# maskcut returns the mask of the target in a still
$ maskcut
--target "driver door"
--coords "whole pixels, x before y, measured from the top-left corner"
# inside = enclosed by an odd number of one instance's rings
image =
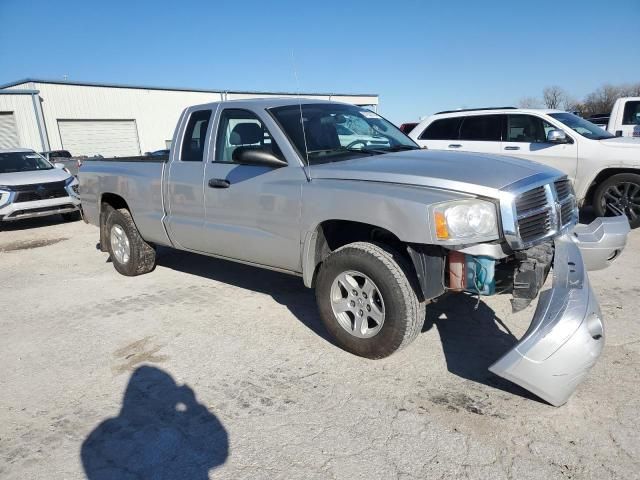
[[[220,114],[217,126],[217,135],[213,160],[208,162],[205,168],[204,189],[205,222],[203,232],[204,248],[206,252],[229,258],[292,271],[300,271],[300,221],[301,185],[306,182],[306,176],[298,163],[279,168],[239,164],[237,153],[241,149],[251,149],[267,151],[286,161],[264,121],[251,111],[240,109],[225,109]]]

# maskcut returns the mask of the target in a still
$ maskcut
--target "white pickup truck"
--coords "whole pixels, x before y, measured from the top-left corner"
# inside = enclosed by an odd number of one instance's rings
[[[624,97],[616,100],[610,115],[607,129],[610,133],[618,137],[633,137],[640,138],[640,97]]]
[[[632,228],[640,227],[640,139],[623,137],[619,138],[597,126],[573,114],[557,110],[502,108],[487,108],[438,112],[424,120],[410,132],[409,136],[420,145],[431,150],[445,150],[507,155],[541,163],[564,172],[573,183],[579,207],[591,205],[600,217],[626,215]]]

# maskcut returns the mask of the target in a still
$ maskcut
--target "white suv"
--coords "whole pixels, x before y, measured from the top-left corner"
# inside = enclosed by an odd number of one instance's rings
[[[534,161],[554,167],[566,173],[573,182],[577,198],[580,206],[592,204],[598,216],[627,215],[632,228],[640,227],[640,139],[626,137],[620,138],[573,114],[557,110],[523,109],[505,107],[499,108],[462,110],[440,112],[419,123],[408,135],[421,146],[431,149],[509,155]]]

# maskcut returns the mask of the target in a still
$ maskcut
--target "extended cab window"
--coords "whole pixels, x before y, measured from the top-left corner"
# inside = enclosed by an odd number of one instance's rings
[[[502,115],[479,115],[464,117],[460,130],[460,140],[477,141],[501,141],[502,131]]]
[[[239,154],[244,150],[263,150],[273,154],[280,159],[284,160],[282,153],[266,127],[260,119],[253,113],[245,110],[237,109],[225,109],[221,115],[219,125],[216,147],[215,161],[228,163],[237,161]]]
[[[549,123],[538,117],[530,115],[508,115],[507,142],[545,143],[547,140],[547,132],[555,128]]]
[[[423,132],[419,138],[421,140],[457,140],[459,136],[459,132],[462,121],[462,117],[456,117],[452,118],[445,118],[436,120],[429,125]]]
[[[191,114],[185,130],[182,146],[180,160],[185,161],[199,162],[203,161],[206,139],[206,135],[211,116],[211,110],[196,111]]]
[[[640,125],[640,101],[627,101],[625,105],[623,117],[623,125]]]

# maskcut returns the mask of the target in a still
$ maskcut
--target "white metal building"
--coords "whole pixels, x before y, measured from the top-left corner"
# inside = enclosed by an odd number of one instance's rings
[[[175,125],[183,109],[190,105],[225,100],[267,97],[297,96],[299,94],[283,92],[251,92],[171,88],[30,79],[26,79],[0,86],[0,148],[22,147],[42,151],[65,149],[76,155],[128,156],[169,147]],[[303,94],[302,97],[340,101],[377,108],[379,97],[374,94]]]

